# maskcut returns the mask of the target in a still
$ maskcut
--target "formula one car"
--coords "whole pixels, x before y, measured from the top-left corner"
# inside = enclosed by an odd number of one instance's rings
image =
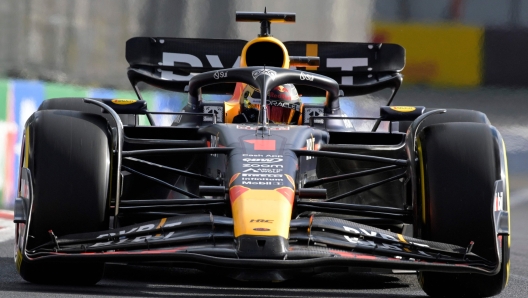
[[[319,272],[359,270],[416,270],[423,290],[431,296],[488,296],[500,293],[507,283],[509,271],[510,232],[507,164],[503,139],[484,114],[473,110],[429,109],[417,106],[390,106],[401,83],[405,57],[404,48],[394,44],[332,42],[282,42],[270,35],[271,22],[295,22],[295,14],[237,12],[237,21],[261,22],[261,34],[252,41],[133,37],[127,43],[128,76],[139,99],[56,98],[45,101],[26,123],[22,147],[19,187],[15,213],[16,233],[15,261],[19,274],[28,282],[45,283],[94,284],[102,278],[105,262],[161,264],[216,271],[239,280],[278,281]],[[188,93],[188,104],[180,111],[150,111],[138,87],[142,82],[168,91]],[[387,105],[380,107],[378,117],[348,116],[339,106],[349,97],[370,94],[387,88],[391,93]],[[175,117],[170,126],[157,126],[154,117],[161,114]],[[370,131],[358,131],[353,121],[371,121]],[[229,100],[213,101],[206,98],[227,94]],[[322,102],[302,103],[308,97],[321,97]],[[140,116],[150,121],[150,125],[139,125]]]

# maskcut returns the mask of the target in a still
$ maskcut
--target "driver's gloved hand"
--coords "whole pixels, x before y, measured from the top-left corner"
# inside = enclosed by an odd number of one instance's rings
[[[258,120],[258,116],[259,112],[257,109],[251,108],[249,109],[244,109],[241,114],[238,115],[233,118],[233,123],[256,123]]]

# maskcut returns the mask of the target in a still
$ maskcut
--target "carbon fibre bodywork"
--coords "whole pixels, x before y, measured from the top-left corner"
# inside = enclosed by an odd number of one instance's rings
[[[168,189],[160,192],[158,187],[151,192],[139,192],[145,185],[124,180],[124,185],[129,185],[122,198],[120,207],[122,227],[100,232],[69,235],[52,235],[52,241],[37,246],[18,250],[17,259],[26,258],[34,262],[59,259],[80,261],[101,260],[105,261],[195,263],[233,268],[236,276],[244,276],[251,268],[273,272],[273,278],[292,276],[296,272],[314,272],[349,267],[355,267],[495,274],[500,265],[500,247],[497,241],[497,260],[486,260],[472,253],[465,247],[427,241],[402,235],[404,225],[414,223],[412,211],[393,207],[407,204],[412,192],[405,187],[413,176],[408,176],[410,167],[405,156],[404,134],[391,145],[341,145],[341,152],[319,151],[332,147],[330,140],[333,133],[302,126],[290,126],[275,130],[265,139],[255,137],[255,127],[221,124],[202,127],[197,133],[209,136],[209,144],[217,147],[196,148],[191,154],[210,153],[204,161],[208,166],[207,172],[217,173],[216,179],[224,176],[226,194],[213,193],[214,198],[185,199],[186,194]],[[318,199],[303,199],[301,194],[306,188],[296,187],[321,178],[321,166],[336,156],[342,157],[340,167],[355,167],[358,172],[378,169],[380,164],[394,164],[378,174],[384,176],[368,175],[368,179],[355,181],[362,187],[396,174],[400,180],[377,187],[373,190],[345,196],[342,204]],[[288,213],[275,212],[277,209],[236,211],[233,207],[236,200],[260,200],[260,194],[244,197],[255,189],[276,192],[279,199],[276,206],[290,205]],[[18,244],[20,248],[26,246],[27,228],[24,223],[31,224],[31,172],[23,168],[21,181],[27,189],[18,201],[19,227]],[[179,149],[123,150],[124,165],[131,166],[140,160],[128,159],[132,156],[166,154]],[[509,234],[507,212],[496,210],[495,217],[497,235]],[[177,181],[173,185],[179,185],[192,192],[200,192],[200,186],[194,183]],[[134,215],[141,210],[144,218],[162,218],[131,225],[130,218],[142,218]],[[372,222],[377,228],[359,222],[369,223],[368,217],[381,218],[393,221],[387,225]],[[504,193],[504,181],[498,181],[496,193]],[[165,196],[163,200],[140,200],[141,197]],[[177,210],[191,214],[168,217]],[[500,134],[493,129],[497,144],[501,143]],[[400,233],[388,232],[384,225],[396,230],[400,229]],[[134,142],[125,143],[125,148],[134,149]],[[258,280],[268,275],[252,274]],[[192,214],[197,210],[205,210],[205,214]],[[305,214],[308,210],[325,212]],[[235,220],[242,222],[237,231]],[[332,185],[332,181],[324,182],[323,186]],[[352,152],[371,153],[370,155],[356,154]],[[329,217],[330,214],[342,214],[337,217]],[[323,188],[325,198],[329,191]],[[263,203],[257,202],[257,207],[261,208]]]

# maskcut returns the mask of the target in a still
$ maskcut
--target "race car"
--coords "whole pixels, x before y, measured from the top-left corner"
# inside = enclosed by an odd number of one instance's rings
[[[282,42],[270,35],[270,23],[295,22],[295,13],[236,12],[237,21],[260,22],[261,33],[252,41],[145,37],[133,38],[127,41],[126,58],[130,65],[127,74],[139,99],[54,98],[46,100],[26,122],[22,146],[18,195],[15,207],[16,238],[15,261],[18,272],[27,281],[37,283],[96,284],[102,277],[105,262],[183,266],[218,272],[238,280],[277,281],[330,271],[415,270],[423,290],[430,296],[490,296],[500,293],[508,283],[510,256],[510,229],[507,163],[503,138],[483,113],[477,111],[390,105],[402,81],[405,51],[397,44],[337,42]],[[181,111],[150,111],[138,86],[143,83],[172,92],[186,92],[189,101]],[[388,102],[379,108],[379,116],[349,116],[340,107],[347,99],[389,89]],[[157,115],[173,116],[170,126],[155,125]],[[369,131],[357,129],[355,120],[371,123]],[[302,102],[311,97],[323,99],[312,103]],[[149,125],[140,125],[140,116],[149,120]]]

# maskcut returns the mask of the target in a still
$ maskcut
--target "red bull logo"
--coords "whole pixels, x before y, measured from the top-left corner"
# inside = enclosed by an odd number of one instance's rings
[[[287,89],[281,86],[279,86],[271,91],[269,97],[271,99],[278,99],[290,101],[291,100],[291,96]],[[283,89],[279,90],[279,87]]]
[[[277,86],[276,89],[277,90],[280,92],[288,92],[288,89],[280,85],[281,86]]]

